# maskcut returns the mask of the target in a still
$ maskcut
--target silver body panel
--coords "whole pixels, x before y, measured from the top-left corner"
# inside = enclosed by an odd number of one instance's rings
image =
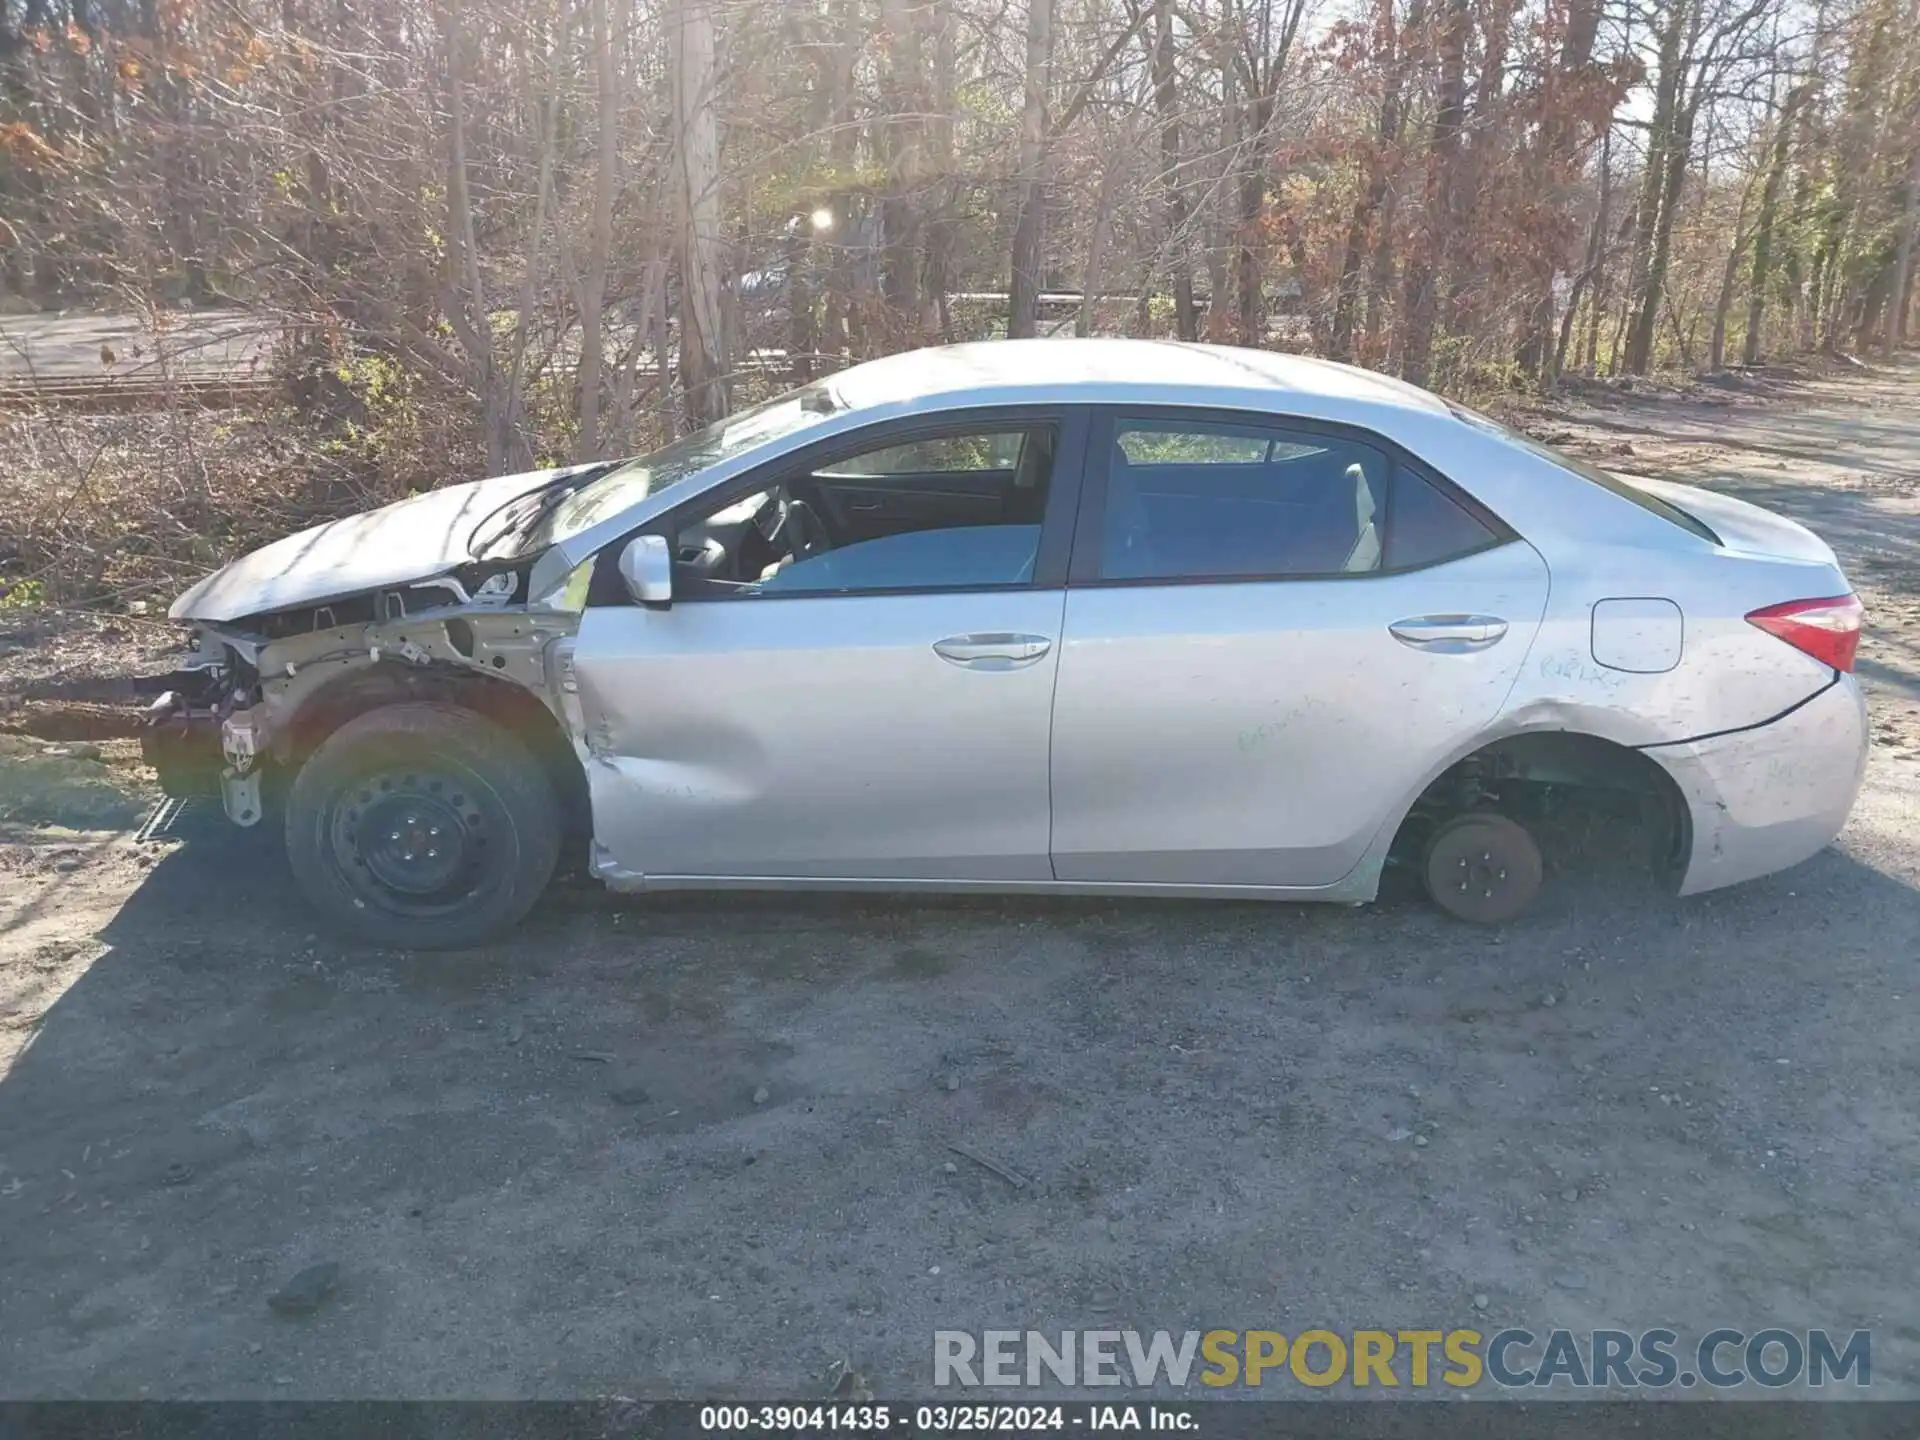
[[[1691,810],[1694,838],[1691,861],[1680,887],[1682,895],[1703,892],[1775,872],[1807,859],[1829,844],[1845,823],[1863,781],[1868,739],[1865,699],[1855,678],[1847,674],[1790,714],[1758,729],[1649,751],[1679,784]]]
[[[682,604],[663,611],[611,606],[585,612],[573,662],[587,723],[588,770],[598,844],[625,870],[649,874],[835,876],[852,879],[1049,880],[1048,735],[1064,594],[1057,590],[997,593],[814,598]],[[1040,652],[1027,660],[945,659],[934,646],[969,636],[1014,636]]]
[[[843,888],[1241,896],[1348,901],[1371,899],[1393,835],[1423,788],[1489,742],[1529,731],[1574,731],[1642,750],[1676,781],[1692,822],[1684,892],[1736,882],[1801,860],[1837,834],[1857,791],[1867,742],[1857,685],[1744,620],[1756,607],[1849,591],[1830,548],[1798,524],[1722,494],[1647,481],[1644,487],[1712,528],[1716,543],[1391,379],[1300,357],[1153,342],[1075,341],[960,346],[887,358],[831,378],[838,409],[809,426],[683,479],[547,549],[526,576],[538,626],[482,634],[480,651],[428,643],[425,661],[491,669],[533,690],[565,722],[591,792],[595,872],[620,888]],[[1103,584],[1056,578],[1025,589],[738,599],[677,598],[666,608],[564,598],[594,560],[689,504],[761,484],[810,447],[866,445],[906,424],[1011,407],[1094,414],[1177,408],[1258,421],[1346,426],[1443,476],[1522,538],[1423,569],[1322,579]],[[400,632],[253,641],[225,621],[436,575],[465,560],[473,527],[500,505],[564,471],[459,485],[280,541],[203,581],[174,605],[174,616],[218,623],[223,642],[250,648],[288,706],[309,694],[312,657],[380,664]],[[1079,492],[1081,471],[1064,464],[1052,483]]]
[[[1098,587],[1070,591],[1054,720],[1053,857],[1059,880],[1326,887],[1352,871],[1382,824],[1404,812],[1435,764],[1494,724],[1532,643],[1548,593],[1547,567],[1530,545],[1515,543],[1412,574],[1253,584]],[[1455,653],[1418,648],[1395,637],[1388,627],[1414,616],[1480,613],[1506,620],[1508,631],[1489,646]]]

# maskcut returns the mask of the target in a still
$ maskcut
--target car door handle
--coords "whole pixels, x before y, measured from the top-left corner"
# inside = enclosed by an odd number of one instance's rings
[[[1500,618],[1486,615],[1449,614],[1413,617],[1392,623],[1389,632],[1403,644],[1435,653],[1464,653],[1488,648],[1504,637],[1508,629],[1507,622]]]
[[[995,632],[960,635],[946,638],[932,645],[936,654],[953,664],[980,670],[1005,670],[1030,664],[1045,655],[1051,649],[1051,642],[1046,636]]]

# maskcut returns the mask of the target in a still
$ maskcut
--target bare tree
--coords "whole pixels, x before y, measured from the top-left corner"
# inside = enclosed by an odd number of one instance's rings
[[[1012,240],[1008,309],[1008,337],[1028,338],[1036,334],[1038,297],[1043,279],[1042,237],[1045,218],[1045,176],[1048,96],[1052,47],[1053,0],[1029,0],[1024,91],[1019,147],[1017,216]]]
[[[715,111],[718,76],[711,0],[673,0],[672,14],[674,116],[678,126],[674,150],[677,184],[678,254],[681,288],[680,368],[689,421],[701,425],[723,418],[729,407],[729,360],[723,313],[724,268],[718,126]]]

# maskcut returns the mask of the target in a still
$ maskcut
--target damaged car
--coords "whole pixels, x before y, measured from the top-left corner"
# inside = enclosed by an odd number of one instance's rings
[[[1598,472],[1425,392],[1368,372],[1296,356],[1156,341],[1070,340],[956,346],[882,358],[757,406],[644,458],[451,485],[279,540],[204,578],[171,607],[194,641],[149,716],[148,749],[170,793],[216,792],[233,824],[283,833],[295,881],[326,919],[361,939],[396,948],[468,946],[516,924],[569,860],[618,890],[802,888],[1372,900],[1389,861],[1412,865],[1441,909],[1472,922],[1516,916],[1542,887],[1546,818],[1580,804],[1633,816],[1655,872],[1686,894],[1783,869],[1825,847],[1844,823],[1862,778],[1867,732],[1853,661],[1862,612],[1829,547],[1800,525],[1730,496]]]

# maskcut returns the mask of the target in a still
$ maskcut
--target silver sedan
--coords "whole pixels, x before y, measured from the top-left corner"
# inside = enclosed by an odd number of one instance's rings
[[[296,880],[324,914],[362,938],[399,947],[469,945],[519,920],[569,857],[616,889],[811,888],[1370,900],[1390,859],[1413,866],[1440,907],[1469,921],[1503,921],[1533,900],[1554,815],[1585,809],[1631,819],[1653,869],[1686,894],[1794,865],[1831,841],[1861,783],[1867,731],[1852,663],[1862,612],[1829,547],[1795,522],[1718,493],[1607,475],[1410,385],[1291,355],[1139,340],[973,344],[887,357],[757,406],[645,458],[453,485],[287,538],[235,561],[182,595],[170,613],[197,628],[194,652],[154,704],[148,747],[170,790],[217,789],[236,824],[283,826]]]

